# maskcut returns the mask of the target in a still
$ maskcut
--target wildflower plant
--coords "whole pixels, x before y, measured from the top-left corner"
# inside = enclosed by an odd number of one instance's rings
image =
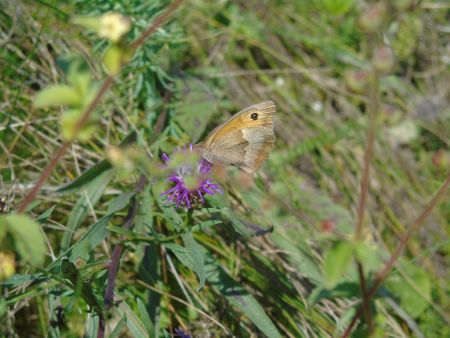
[[[120,1],[74,1],[53,6],[7,1],[2,12],[9,20],[0,20],[0,32],[7,42],[0,54],[8,56],[1,66],[19,60],[15,67],[5,67],[0,115],[0,180],[19,181],[18,203],[0,197],[0,331],[9,336],[132,336],[136,337],[203,336],[348,336],[355,326],[361,336],[398,335],[432,336],[425,330],[443,329],[444,313],[446,284],[429,273],[434,251],[444,258],[443,242],[406,263],[399,256],[415,254],[414,233],[433,211],[435,226],[449,214],[437,207],[450,186],[449,175],[438,188],[437,182],[448,173],[448,145],[438,139],[440,118],[424,133],[414,134],[415,144],[433,144],[428,154],[409,149],[419,158],[403,176],[392,156],[380,156],[380,149],[391,151],[375,134],[384,103],[413,108],[409,98],[419,96],[416,87],[439,77],[416,57],[422,48],[434,45],[443,32],[435,31],[432,39],[423,38],[430,21],[422,20],[420,2],[409,0],[395,2],[364,9],[351,0],[329,1],[296,7],[289,2],[268,2],[267,10],[276,9],[276,16],[243,4],[199,1],[188,5],[187,15],[168,20],[182,0],[128,1],[125,7]],[[217,112],[238,108],[225,98],[236,94],[236,88],[245,88],[245,98],[266,95],[281,103],[279,145],[266,172],[232,181],[242,173],[233,169],[217,181],[215,168],[190,145],[158,157],[170,137],[186,136],[197,143]],[[435,195],[409,228],[399,219],[402,211],[415,213],[419,198]],[[299,27],[315,39],[291,39],[282,34],[298,31]],[[415,84],[405,82],[397,59],[408,62],[408,76]],[[370,117],[363,162],[361,128]],[[414,165],[425,165],[427,157],[433,165],[416,175]],[[72,19],[63,11],[73,7],[83,15]],[[55,58],[69,50],[83,50],[83,54]],[[316,113],[306,117],[310,104],[322,106]],[[217,73],[212,79],[203,75],[223,68],[233,72]],[[52,32],[48,25],[57,22],[64,32]],[[428,244],[433,227],[422,233]],[[17,16],[16,5],[30,9]],[[228,94],[226,84],[231,73],[233,81]],[[2,118],[4,111],[12,117],[4,123]],[[414,190],[404,192],[414,178]],[[403,141],[399,155],[411,141]],[[218,184],[227,178],[227,189]],[[298,82],[299,73],[309,80]],[[355,190],[361,175],[360,193]],[[38,78],[37,86],[26,86]],[[45,186],[45,198],[38,197]],[[161,195],[160,182],[166,185]],[[435,336],[450,336],[444,331]]]
[[[186,148],[177,150],[173,155],[171,159],[167,154],[163,153],[162,158],[165,163],[167,171],[169,175],[167,179],[173,185],[167,190],[161,194],[167,197],[167,202],[174,202],[177,207],[185,206],[188,208],[192,208],[197,205],[205,203],[204,195],[213,195],[217,193],[222,193],[222,191],[217,183],[215,183],[211,175],[212,164],[200,157],[194,146],[191,144]]]

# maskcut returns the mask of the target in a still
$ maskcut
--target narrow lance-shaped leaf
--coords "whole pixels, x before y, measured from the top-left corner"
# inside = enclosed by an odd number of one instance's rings
[[[44,89],[38,93],[34,100],[34,107],[41,108],[59,104],[72,106],[80,104],[82,99],[78,92],[70,86],[66,85],[53,85],[55,86],[50,86]]]
[[[185,235],[181,236],[188,252],[182,252],[179,250],[171,250],[181,262],[186,266],[191,269],[196,273],[200,283],[199,290],[203,287],[206,279],[205,273],[203,248],[196,242],[192,234],[193,233],[186,233]],[[182,222],[181,218],[178,214],[173,207],[162,207],[164,217],[168,222],[172,223],[173,227],[178,231],[182,231]]]
[[[137,315],[134,312],[125,301],[124,301],[119,304],[118,310],[122,317],[126,317],[127,326],[131,335],[136,338],[147,337],[148,335],[145,325]]]
[[[266,313],[263,308],[258,302],[248,291],[229,276],[222,267],[213,260],[212,256],[208,255],[206,257],[206,272],[208,282],[220,292],[234,306],[242,311],[258,328],[264,334],[268,337],[281,337],[281,335],[276,327]]]
[[[90,182],[86,190],[81,195],[71,212],[67,224],[67,229],[63,236],[62,242],[61,246],[63,251],[69,247],[69,246],[74,233],[79,226],[88,214],[90,206],[94,206],[98,201],[103,194],[103,193],[113,176],[113,171],[109,171],[103,173],[94,180]]]

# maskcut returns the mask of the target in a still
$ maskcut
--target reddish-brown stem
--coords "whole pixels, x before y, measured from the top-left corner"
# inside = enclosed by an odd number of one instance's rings
[[[359,262],[356,263],[357,267],[360,284],[360,286],[362,297],[362,308],[364,315],[369,331],[369,332],[373,332],[374,327],[373,324],[372,316],[370,306],[370,299],[367,288],[366,281],[364,274],[364,270],[362,264]]]
[[[114,292],[115,280],[120,259],[123,249],[123,244],[117,244],[114,248],[110,264],[109,263],[108,272],[107,287],[104,298],[105,309],[108,310],[112,305],[114,296]],[[123,228],[128,230],[132,227],[134,220],[138,210],[138,201],[134,198],[133,198],[126,217],[123,224]],[[136,185],[135,191],[138,193],[142,191],[147,181],[146,177],[143,175],[141,175]]]
[[[18,213],[24,213],[28,205],[32,202],[42,186],[49,176],[58,163],[60,159],[65,153],[71,144],[72,143],[66,140],[56,152],[47,166],[44,170],[39,179],[33,188],[25,197],[17,209]]]
[[[25,197],[22,201],[18,208],[18,213],[23,213],[26,209],[28,205],[32,202],[43,185],[47,179],[62,157],[66,152],[71,145],[72,141],[65,141],[61,146],[56,152],[47,166],[42,173],[37,182],[33,188]],[[95,97],[74,127],[75,136],[88,120],[103,96],[112,84],[113,80],[113,76],[108,76],[102,85],[100,89]]]
[[[374,145],[376,130],[376,119],[379,108],[378,87],[378,74],[374,70],[370,82],[368,111],[369,115],[369,122],[366,147],[364,157],[363,171],[360,186],[360,192],[357,210],[357,216],[355,232],[355,237],[357,240],[361,238],[362,234],[365,208],[366,205],[369,187],[370,173],[370,167],[373,154]]]
[[[424,210],[414,222],[400,239],[399,243],[389,260],[382,269],[377,274],[374,283],[367,293],[368,299],[369,301],[373,297],[380,286],[393,268],[396,262],[402,253],[413,233],[415,232],[431,213],[436,206],[443,197],[450,183],[450,173],[437,192],[428,204]],[[341,338],[347,338],[349,335],[363,311],[360,306]]]
[[[368,104],[369,122],[367,136],[367,142],[364,157],[363,169],[360,186],[360,191],[357,209],[357,215],[355,231],[355,239],[360,240],[363,232],[364,216],[368,196],[370,177],[370,169],[373,153],[376,130],[376,120],[379,107],[379,99],[378,76],[377,72],[373,70],[370,82],[369,91],[369,106]],[[362,265],[360,262],[356,262],[358,273],[362,299],[362,306],[365,319],[368,326],[369,332],[373,332],[373,325],[370,308],[370,298],[368,297],[365,278]]]

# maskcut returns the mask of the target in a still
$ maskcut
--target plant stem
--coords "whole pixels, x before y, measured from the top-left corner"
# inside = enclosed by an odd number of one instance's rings
[[[104,301],[105,310],[108,310],[111,306],[113,302],[114,298],[114,290],[117,273],[121,255],[123,251],[123,244],[118,244],[114,247],[112,255],[111,261],[108,267],[107,287],[105,292]],[[128,212],[123,224],[123,228],[127,229],[127,230],[131,228],[138,210],[139,203],[135,195],[132,199]],[[99,338],[103,338],[105,333],[105,322],[102,314],[99,318],[99,328],[97,336]],[[142,191],[147,181],[146,177],[143,175],[141,175],[136,185],[135,191],[138,193]]]
[[[376,130],[376,122],[379,109],[379,80],[377,72],[374,70],[371,77],[369,89],[369,102],[368,107],[369,121],[366,147],[364,157],[363,171],[360,186],[360,192],[357,210],[357,218],[355,232],[355,239],[357,240],[361,239],[363,230],[364,216],[369,187],[370,175],[370,165],[372,160]]]
[[[367,136],[367,142],[364,157],[363,169],[360,186],[360,192],[357,210],[357,215],[355,231],[355,240],[357,241],[361,240],[363,233],[364,217],[369,189],[370,175],[370,168],[373,155],[376,130],[377,118],[379,107],[379,79],[377,71],[373,69],[372,72],[369,87],[369,102],[367,108],[369,116],[369,122]],[[370,306],[370,298],[367,291],[367,284],[365,279],[363,267],[360,261],[356,262],[362,299],[362,307],[364,315],[368,327],[369,335],[373,332],[374,328]]]

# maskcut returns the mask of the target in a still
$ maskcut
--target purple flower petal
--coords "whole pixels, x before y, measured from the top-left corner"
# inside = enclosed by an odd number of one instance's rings
[[[223,193],[219,185],[213,182],[209,175],[211,171],[212,167],[211,163],[201,158],[196,165],[192,165],[192,161],[187,160],[186,162],[173,169],[167,180],[173,184],[171,188],[161,194],[167,198],[166,203],[173,202],[177,207],[184,206],[191,208],[198,203],[205,203],[204,194],[213,195],[218,192]],[[193,189],[187,189],[184,178],[187,176],[191,176],[197,175],[199,183],[197,187]],[[192,153],[196,151],[194,146],[190,143],[189,147],[178,151],[186,154],[187,158]],[[162,157],[168,168],[168,164],[170,161],[170,157],[163,152]]]

